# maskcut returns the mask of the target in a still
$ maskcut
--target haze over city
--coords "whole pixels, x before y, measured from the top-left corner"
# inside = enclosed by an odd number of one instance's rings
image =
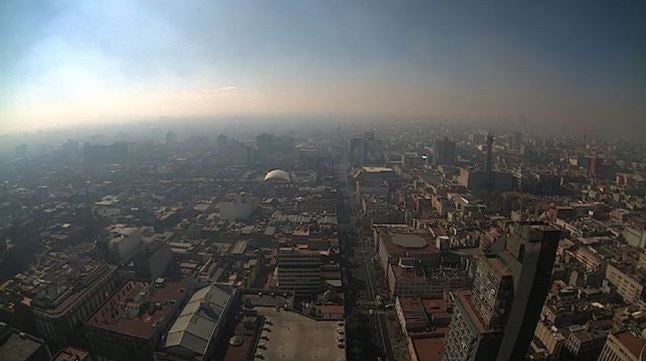
[[[434,1],[116,1],[100,2],[11,0],[0,3],[0,83],[0,133],[12,133],[70,125],[134,121],[162,117],[178,118],[241,115],[351,116],[452,121],[511,121],[570,130],[585,126],[592,133],[643,127],[646,103],[644,2],[628,1],[610,5],[603,1],[520,2]]]
[[[643,361],[646,343],[646,1],[546,1],[170,0],[0,0],[0,361]]]

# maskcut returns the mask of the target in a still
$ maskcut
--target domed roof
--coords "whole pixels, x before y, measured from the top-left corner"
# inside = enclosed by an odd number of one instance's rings
[[[264,180],[265,181],[276,180],[280,180],[288,182],[292,181],[291,180],[290,175],[286,171],[279,169],[275,169],[270,171],[265,175]]]
[[[423,238],[419,236],[410,234],[397,234],[392,237],[392,241],[394,244],[403,248],[415,249],[424,248],[428,246],[427,241]]]

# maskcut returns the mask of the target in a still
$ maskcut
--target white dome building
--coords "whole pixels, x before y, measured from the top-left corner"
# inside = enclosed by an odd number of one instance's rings
[[[266,182],[270,181],[275,182],[291,182],[291,177],[289,173],[283,170],[279,169],[275,169],[270,171],[265,175],[264,180]]]

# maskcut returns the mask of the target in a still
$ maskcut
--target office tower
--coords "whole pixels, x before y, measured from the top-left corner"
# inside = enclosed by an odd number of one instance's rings
[[[505,250],[500,253],[501,258],[506,261],[513,273],[514,279],[514,298],[505,328],[501,346],[498,354],[497,361],[519,361],[524,359],[531,342],[548,291],[551,284],[551,274],[561,233],[560,231],[542,222],[520,222],[509,224],[507,228]]]
[[[434,165],[454,165],[456,161],[456,143],[448,139],[448,137],[444,137],[443,139],[436,141],[434,148]]]
[[[513,281],[512,272],[506,265],[502,259],[493,254],[488,254],[479,259],[475,273],[471,292],[461,291],[456,294],[454,312],[451,319],[450,328],[444,353],[443,361],[480,361],[493,360],[498,351],[503,334],[503,329],[513,298]]]
[[[376,141],[376,133],[373,129],[373,131],[368,131],[364,132],[364,136],[366,140],[371,141]]]
[[[521,132],[515,132],[512,139],[512,148],[515,150],[520,150],[523,141],[523,137]]]
[[[551,273],[561,232],[541,222],[519,222],[509,224],[503,239],[492,247],[493,254],[486,255],[479,260],[474,276],[474,280],[471,292],[457,292],[456,297],[456,304],[443,357],[443,361],[481,361],[486,360],[509,361],[524,360],[536,327],[551,280]]]
[[[166,145],[167,144],[171,144],[177,142],[177,138],[178,138],[176,133],[172,131],[168,131],[165,136]]]
[[[585,163],[587,167],[586,172],[587,170],[587,175],[590,177],[595,177],[599,175],[599,173],[603,160],[602,158],[596,155],[586,155],[584,164]]]
[[[505,322],[513,296],[513,279],[511,271],[501,259],[494,255],[486,255],[480,259],[476,269],[472,287],[473,293],[471,300],[473,307],[484,323],[488,328],[493,329],[502,328]]]
[[[443,356],[442,361],[489,361],[494,360],[496,353],[499,349],[502,332],[499,330],[492,330],[487,328],[479,317],[471,302],[472,292],[468,291],[458,291],[455,295],[455,307],[451,318],[449,331]]]
[[[256,136],[256,145],[257,149],[261,154],[266,153],[272,152],[273,151],[274,139],[274,135],[272,134],[263,133]]]
[[[366,138],[360,136],[356,136],[351,139],[350,144],[350,148],[351,158],[352,162],[357,163],[363,163],[365,159],[366,147]]]
[[[287,247],[283,247],[279,249],[277,259],[277,266],[278,284],[279,288],[294,291],[297,296],[306,296],[316,294],[321,290],[321,257],[320,252]]]
[[[493,159],[492,150],[493,146],[494,138],[492,134],[488,134],[487,136],[486,143],[486,152],[485,167],[485,171],[487,174],[491,174],[493,170]]]

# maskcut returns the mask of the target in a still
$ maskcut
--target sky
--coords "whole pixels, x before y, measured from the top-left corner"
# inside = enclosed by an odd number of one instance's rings
[[[289,115],[328,114],[349,117],[381,117],[447,120],[506,120],[595,129],[646,129],[646,1],[490,1],[280,0],[132,1],[0,0],[0,134],[82,124],[118,122],[163,117],[195,117],[233,115]]]

